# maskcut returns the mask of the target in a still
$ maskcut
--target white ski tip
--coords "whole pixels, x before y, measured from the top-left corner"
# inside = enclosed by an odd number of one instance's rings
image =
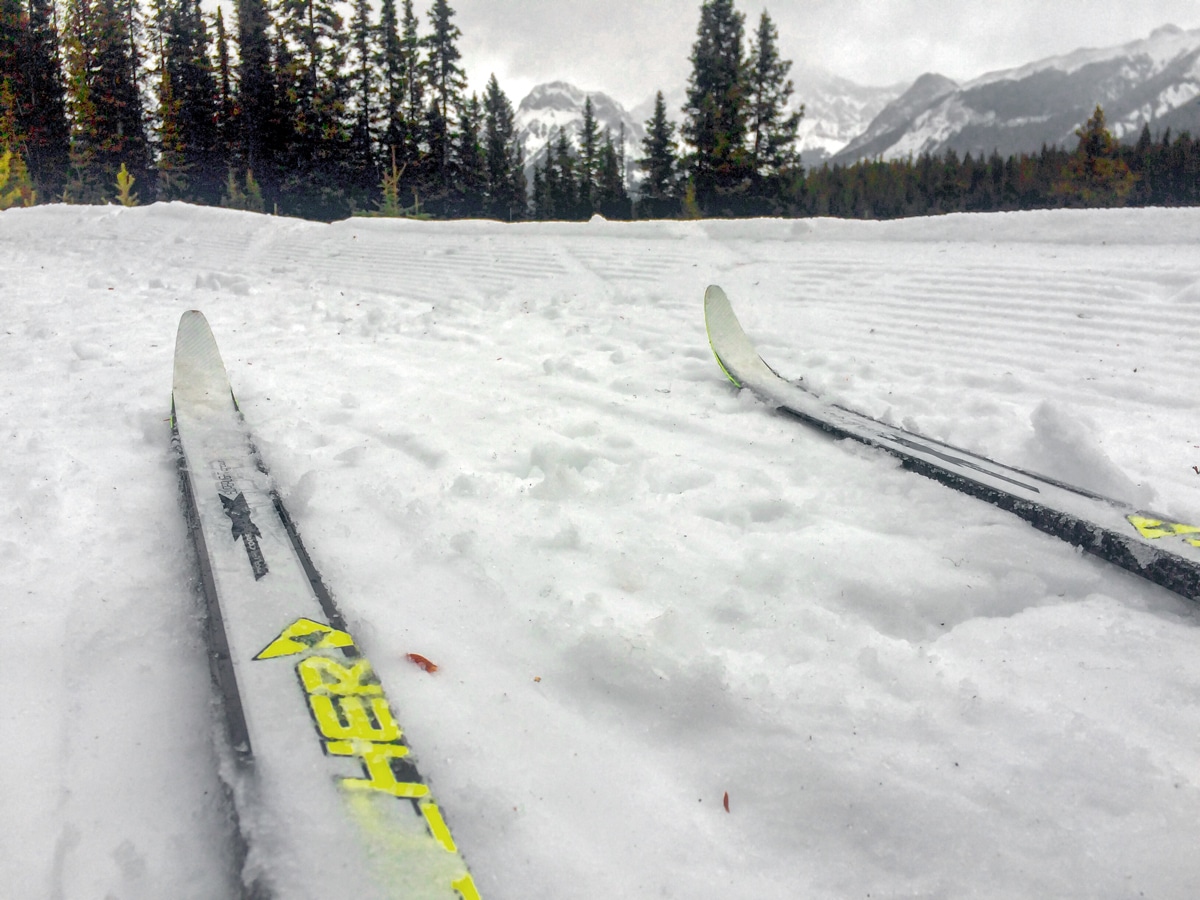
[[[210,327],[202,312],[190,309],[181,316],[176,338],[173,379],[173,396],[177,406],[189,403],[201,406],[222,408],[231,406],[230,388],[226,371]]]
[[[715,284],[707,288],[704,298],[705,321],[710,346],[721,369],[735,386],[742,387],[745,380],[764,379],[768,382],[778,377],[761,358],[741,326],[723,289]]]

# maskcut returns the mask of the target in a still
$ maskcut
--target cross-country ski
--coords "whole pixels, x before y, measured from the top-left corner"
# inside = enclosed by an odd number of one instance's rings
[[[236,761],[229,774],[239,830],[246,852],[242,876],[248,898],[322,898],[340,895],[411,900],[480,900],[440,809],[423,779],[378,677],[348,631],[341,614],[312,563],[255,447],[235,400],[212,331],[200,311],[184,312],[176,336],[171,427],[180,462],[180,476],[206,604],[206,628],[214,677],[226,715],[229,741]]]
[[[988,458],[885,423],[824,400],[801,385],[785,379],[761,358],[742,328],[723,289],[713,284],[704,293],[704,311],[708,338],[719,366],[736,387],[749,389],[779,411],[836,438],[853,440],[882,449],[900,460],[904,467],[1013,513],[1041,530],[1195,601],[1200,598],[1200,529],[1095,493],[1036,473],[998,463]]]

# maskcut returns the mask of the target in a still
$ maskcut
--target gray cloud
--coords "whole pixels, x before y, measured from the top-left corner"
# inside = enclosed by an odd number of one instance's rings
[[[1145,37],[1153,29],[1169,22],[1187,28],[1200,27],[1200,5],[1194,0],[1140,0],[1136,3],[1075,0],[932,0],[925,2],[902,0],[784,0],[773,3],[738,3],[751,31],[765,5],[778,28],[784,55],[798,66],[809,63],[863,84],[888,84],[911,80],[926,71],[936,71],[960,80],[1086,46],[1108,46]],[[460,45],[473,90],[480,90],[492,72],[515,104],[535,84],[554,79],[569,80],[585,90],[605,91],[629,106],[642,101],[657,89],[670,90],[684,85],[690,70],[689,56],[699,18],[699,0],[451,0],[463,38]]]

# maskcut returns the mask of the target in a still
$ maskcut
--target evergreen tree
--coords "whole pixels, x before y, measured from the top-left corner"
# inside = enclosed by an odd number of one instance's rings
[[[352,123],[348,111],[351,91],[347,63],[348,35],[341,15],[332,0],[285,0],[279,29],[286,44],[285,53],[280,54],[278,69],[288,106],[284,111],[290,125],[280,190],[280,204],[284,210],[327,220],[347,215],[352,201],[348,190],[352,182],[349,146]]]
[[[405,127],[403,112],[406,91],[404,50],[399,31],[399,22],[395,0],[383,0],[380,7],[379,34],[379,58],[381,89],[381,116],[383,124],[381,142],[386,157],[396,150],[401,149],[405,139]]]
[[[768,14],[764,9],[752,44],[745,76],[745,89],[748,117],[749,164],[758,183],[756,187],[761,199],[768,200],[777,199],[782,193],[783,179],[799,165],[795,145],[803,110],[788,112],[788,105],[794,89],[788,74],[792,65],[790,61],[781,59],[778,50],[778,34]]]
[[[403,75],[405,90],[405,98],[403,108],[404,117],[414,126],[422,118],[424,111],[424,88],[423,75],[424,65],[421,58],[421,50],[422,40],[419,35],[419,22],[413,10],[412,0],[404,0],[404,11],[401,36]]]
[[[595,210],[600,142],[600,131],[595,118],[593,105],[589,94],[585,99],[579,141],[580,153],[578,163],[578,198],[580,205],[590,211]]]
[[[547,156],[543,164],[535,164],[533,172],[533,180],[530,200],[533,219],[545,221],[551,219],[553,215],[552,203],[550,197],[550,187],[547,182],[547,176],[550,170],[550,161],[553,149],[547,145]]]
[[[359,193],[363,193],[379,182],[379,170],[376,153],[380,114],[378,106],[376,86],[376,65],[382,54],[378,48],[380,31],[371,22],[371,10],[369,0],[354,0],[350,31],[350,41],[353,90],[352,95],[353,125],[349,140],[349,161],[353,182]],[[392,7],[393,18],[395,10],[393,2]]]
[[[7,83],[9,92],[7,107],[13,114],[11,141],[14,159],[10,166],[22,165],[24,174],[45,198],[61,193],[68,169],[70,145],[70,128],[67,116],[65,88],[60,70],[54,0],[0,0],[0,84]]]
[[[1136,178],[1120,155],[1116,140],[1106,128],[1103,109],[1098,104],[1092,116],[1076,133],[1079,139],[1078,147],[1069,160],[1062,178],[1054,185],[1054,192],[1073,205],[1096,206],[1109,206],[1122,205],[1134,186]]]
[[[592,210],[609,219],[628,219],[631,211],[630,200],[626,189],[621,156],[610,132],[607,128],[604,133],[604,137],[597,154],[597,178]]]
[[[484,98],[485,125],[484,130],[484,149],[487,171],[486,200],[485,211],[487,215],[504,220],[522,219],[526,207],[524,165],[515,125],[515,114],[512,106],[493,73],[487,85]]]
[[[160,10],[158,26],[161,45],[160,79],[160,148],[159,171],[160,195],[166,199],[182,198],[212,204],[218,203],[228,163],[219,131],[220,101],[209,53],[209,38],[198,0],[169,0]]]
[[[638,165],[644,173],[641,189],[640,210],[651,217],[661,217],[678,210],[678,162],[674,123],[668,120],[662,90],[656,93],[653,116],[645,123],[646,134],[642,142],[643,156]]]
[[[132,40],[134,22],[129,7],[120,5],[120,0],[68,0],[65,43],[73,124],[71,155],[72,176],[66,191],[73,202],[107,202],[119,168],[123,165],[137,182],[146,184],[150,157],[141,98],[135,76],[136,55]]]
[[[19,144],[16,117],[16,103],[10,88],[10,80],[0,80],[0,210],[18,206],[31,206],[36,203],[37,193],[22,155],[18,150]]]
[[[453,136],[453,151],[452,172],[453,198],[449,213],[457,217],[476,216],[482,213],[485,207],[488,176],[488,171],[481,136],[483,124],[483,109],[478,96],[473,94],[462,106],[457,130]]]
[[[217,120],[222,151],[227,167],[233,156],[235,107],[228,37],[225,27],[222,9],[218,7],[215,17],[216,47],[216,57],[217,103],[218,107]]]
[[[707,212],[730,212],[739,206],[732,194],[745,190],[752,170],[746,147],[748,113],[743,76],[743,15],[735,11],[732,0],[707,0],[702,5],[697,37],[691,54],[692,72],[689,79],[682,135],[694,149],[688,165],[698,203]]]
[[[443,190],[448,188],[452,150],[452,138],[449,125],[455,118],[463,103],[462,96],[466,83],[466,76],[459,63],[461,55],[456,44],[462,32],[452,21],[454,11],[445,0],[434,0],[429,14],[433,31],[424,40],[427,56],[425,62],[425,76],[431,92],[430,114],[426,117],[430,126],[429,141],[435,179]]]
[[[238,54],[236,108],[233,126],[237,133],[236,166],[262,186],[264,194],[274,198],[278,189],[278,167],[282,151],[281,125],[277,99],[277,84],[272,51],[271,20],[266,0],[236,0]]]

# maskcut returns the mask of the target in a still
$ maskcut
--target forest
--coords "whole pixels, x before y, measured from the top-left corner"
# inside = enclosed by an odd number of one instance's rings
[[[422,22],[409,0],[381,0],[377,13],[369,0],[236,0],[233,23],[189,0],[0,0],[0,209],[50,202],[128,204],[178,200],[329,221],[354,215],[500,219],[675,218],[766,215],[890,218],[962,211],[1200,203],[1200,139],[1144,129],[1135,145],[1120,145],[1108,130],[1100,106],[1077,132],[1078,144],[1006,157],[941,154],[804,169],[796,145],[801,116],[775,24],[765,10],[751,29],[731,0],[701,3],[682,120],[672,122],[660,91],[637,159],[626,159],[624,136],[598,127],[589,98],[577,137],[559,131],[535,166],[528,167],[511,102],[493,75],[482,94],[468,92],[454,11],[447,0],[433,0]]]

